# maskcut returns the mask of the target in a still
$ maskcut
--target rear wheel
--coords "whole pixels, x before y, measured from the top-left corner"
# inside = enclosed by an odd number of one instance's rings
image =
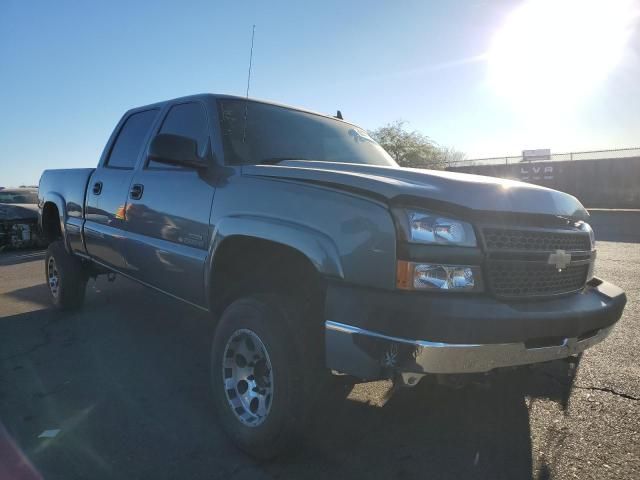
[[[313,377],[312,372],[304,370],[305,359],[291,327],[296,320],[296,312],[282,297],[275,296],[253,296],[242,298],[232,303],[223,313],[216,331],[212,349],[212,380],[215,402],[220,423],[223,429],[240,448],[251,455],[260,458],[272,458],[285,450],[301,431],[303,418],[311,405],[311,398],[305,377]]]
[[[83,304],[88,277],[84,266],[79,258],[67,252],[61,239],[49,244],[45,259],[45,277],[54,306],[63,310],[69,310],[78,308]]]

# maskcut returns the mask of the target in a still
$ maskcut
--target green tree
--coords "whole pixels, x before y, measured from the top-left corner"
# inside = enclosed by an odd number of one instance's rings
[[[400,166],[414,168],[443,169],[452,163],[464,159],[464,154],[452,148],[442,147],[435,143],[428,137],[417,131],[410,131],[405,128],[406,122],[401,120],[397,120],[368,133],[394,158]]]

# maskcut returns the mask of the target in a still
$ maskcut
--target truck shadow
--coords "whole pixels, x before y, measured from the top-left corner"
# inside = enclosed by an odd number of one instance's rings
[[[45,307],[51,307],[51,302],[49,296],[48,286],[44,283],[42,284],[34,285],[32,286],[14,290],[6,294],[4,294],[12,299],[24,302],[28,302]]]
[[[386,400],[387,382],[358,385],[345,401],[332,400],[318,409],[299,447],[284,457],[268,463],[256,463],[235,449],[217,427],[209,387],[209,348],[214,325],[206,314],[174,302],[123,279],[112,286],[102,281],[90,284],[86,306],[80,312],[63,314],[46,309],[0,319],[0,372],[0,411],[7,430],[45,478],[234,478],[330,478],[531,478],[533,474],[529,420],[530,396],[541,395],[567,404],[571,383],[543,381],[546,374],[562,377],[562,372],[541,373],[533,382],[519,382],[505,377],[484,387],[466,387],[460,390],[426,385],[399,391]],[[48,428],[60,428],[62,433],[55,439],[43,441],[36,436]],[[47,291],[34,287],[27,296],[33,301],[47,302],[39,297]]]
[[[319,423],[318,432],[310,441],[310,446],[302,456],[304,464],[309,464],[319,451],[328,465],[340,463],[339,473],[347,478],[478,478],[532,478],[531,441],[528,409],[523,393],[518,389],[502,384],[485,388],[469,387],[458,390],[437,386],[398,391],[383,407],[364,404],[351,399],[335,409]]]
[[[530,478],[534,476],[529,412],[537,398],[546,398],[557,402],[564,411],[568,407],[575,369],[567,362],[552,362],[526,372],[507,372],[492,377],[485,382],[456,389],[424,381],[413,389],[400,389],[381,407],[377,399],[361,401],[365,391],[377,388],[365,385],[357,386],[346,402],[335,403],[315,420],[315,433],[309,436],[309,443],[300,455],[300,465],[308,465],[323,457],[321,464],[340,465],[339,474],[349,478],[420,478],[428,472],[429,478]],[[549,467],[542,458],[538,463],[537,478],[549,478]],[[390,388],[390,382],[379,382],[378,389]]]

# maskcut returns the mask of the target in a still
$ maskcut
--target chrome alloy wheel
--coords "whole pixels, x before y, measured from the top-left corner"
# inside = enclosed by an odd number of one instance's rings
[[[222,378],[224,385],[227,400],[231,409],[239,420],[245,425],[253,427],[262,424],[268,415],[272,404],[274,379],[270,358],[266,348],[262,341],[253,331],[246,329],[239,329],[232,334],[224,350]]]
[[[59,291],[60,276],[56,266],[55,259],[52,257],[50,257],[47,264],[47,277],[50,290],[51,294],[56,298],[58,297]]]

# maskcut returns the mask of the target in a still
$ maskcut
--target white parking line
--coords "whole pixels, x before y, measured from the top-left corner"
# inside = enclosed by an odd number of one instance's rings
[[[44,253],[44,251],[37,251],[39,252],[34,252],[26,254],[19,255],[15,255],[7,258],[12,258],[16,259],[23,258],[28,258],[42,256]]]
[[[40,251],[36,251],[22,254],[4,255],[0,255],[0,264],[4,264],[9,263],[13,261],[24,259],[36,259],[44,257],[45,251],[43,250]]]

